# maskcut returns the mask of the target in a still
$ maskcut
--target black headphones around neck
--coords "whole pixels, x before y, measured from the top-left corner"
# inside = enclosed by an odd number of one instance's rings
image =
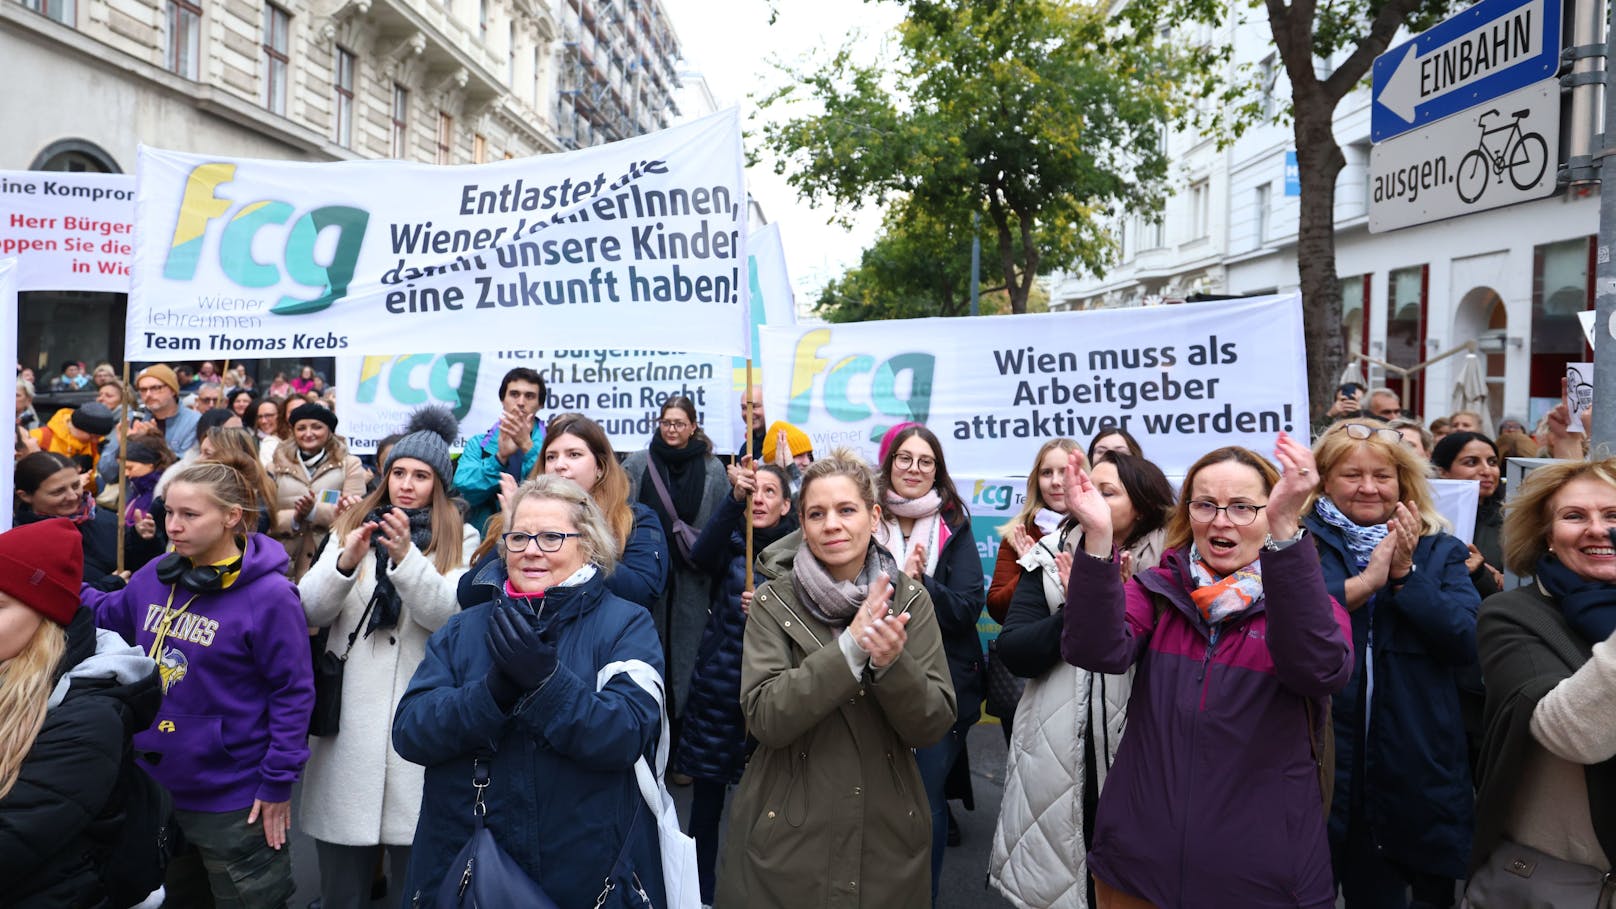
[[[216,591],[222,589],[225,576],[240,570],[243,558],[239,555],[226,565],[194,565],[190,559],[174,551],[165,556],[156,567],[157,578],[164,584],[177,585],[198,594]]]

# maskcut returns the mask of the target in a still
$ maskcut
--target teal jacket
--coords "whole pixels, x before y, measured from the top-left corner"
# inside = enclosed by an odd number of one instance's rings
[[[541,420],[535,420],[532,436],[532,446],[519,459],[514,455],[503,464],[498,459],[498,423],[476,440],[468,440],[458,460],[453,483],[455,490],[468,504],[466,521],[480,532],[484,531],[487,520],[497,511],[501,472],[509,474],[519,482],[534,468],[545,436],[545,423]]]

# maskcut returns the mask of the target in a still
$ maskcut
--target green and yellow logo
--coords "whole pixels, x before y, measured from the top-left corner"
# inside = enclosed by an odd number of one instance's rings
[[[369,212],[352,206],[332,205],[309,209],[293,220],[297,207],[285,201],[262,200],[238,204],[218,196],[218,189],[234,180],[237,165],[214,161],[196,166],[188,176],[163,274],[166,279],[187,282],[195,277],[210,226],[217,220],[225,223],[218,241],[219,266],[225,276],[242,288],[275,287],[287,276],[296,283],[319,291],[312,299],[284,294],[270,310],[287,316],[320,312],[348,293],[369,219]],[[265,227],[290,223],[279,261],[260,261],[253,252],[254,241]],[[318,261],[315,248],[322,232],[334,228],[338,234],[329,262]]]
[[[463,419],[471,410],[475,396],[481,357],[475,353],[419,354],[399,356],[366,356],[362,361],[356,400],[362,404],[374,404],[386,389],[382,401],[414,407],[427,404],[443,404],[449,406],[457,419]]]
[[[883,360],[868,354],[847,355],[833,362],[819,354],[831,341],[832,329],[813,329],[801,337],[795,349],[786,422],[799,425],[806,423],[814,407],[816,385],[820,390],[818,400],[828,415],[839,422],[860,423],[879,416],[893,420],[871,428],[871,442],[878,441],[893,424],[908,421],[925,423],[929,415],[931,394],[936,360],[932,355],[918,352],[901,353]]]

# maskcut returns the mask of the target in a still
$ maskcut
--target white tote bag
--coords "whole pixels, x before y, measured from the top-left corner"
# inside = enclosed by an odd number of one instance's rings
[[[660,733],[655,755],[654,770],[643,756],[635,763],[635,774],[642,795],[656,820],[668,909],[700,909],[701,904],[695,845],[694,839],[682,831],[674,802],[665,785],[664,778],[672,743],[664,704],[663,681],[655,669],[642,661],[633,660],[610,663],[597,673],[597,691],[618,674],[625,674],[654,698],[659,707]]]

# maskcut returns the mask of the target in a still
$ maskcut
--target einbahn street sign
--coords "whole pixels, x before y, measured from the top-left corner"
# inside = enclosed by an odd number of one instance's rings
[[[1556,191],[1560,138],[1561,105],[1559,80],[1550,78],[1391,140],[1371,146],[1369,231],[1381,232],[1545,197]]]
[[[1556,75],[1560,67],[1562,0],[1483,0],[1378,57],[1373,64],[1371,138],[1376,144]]]

